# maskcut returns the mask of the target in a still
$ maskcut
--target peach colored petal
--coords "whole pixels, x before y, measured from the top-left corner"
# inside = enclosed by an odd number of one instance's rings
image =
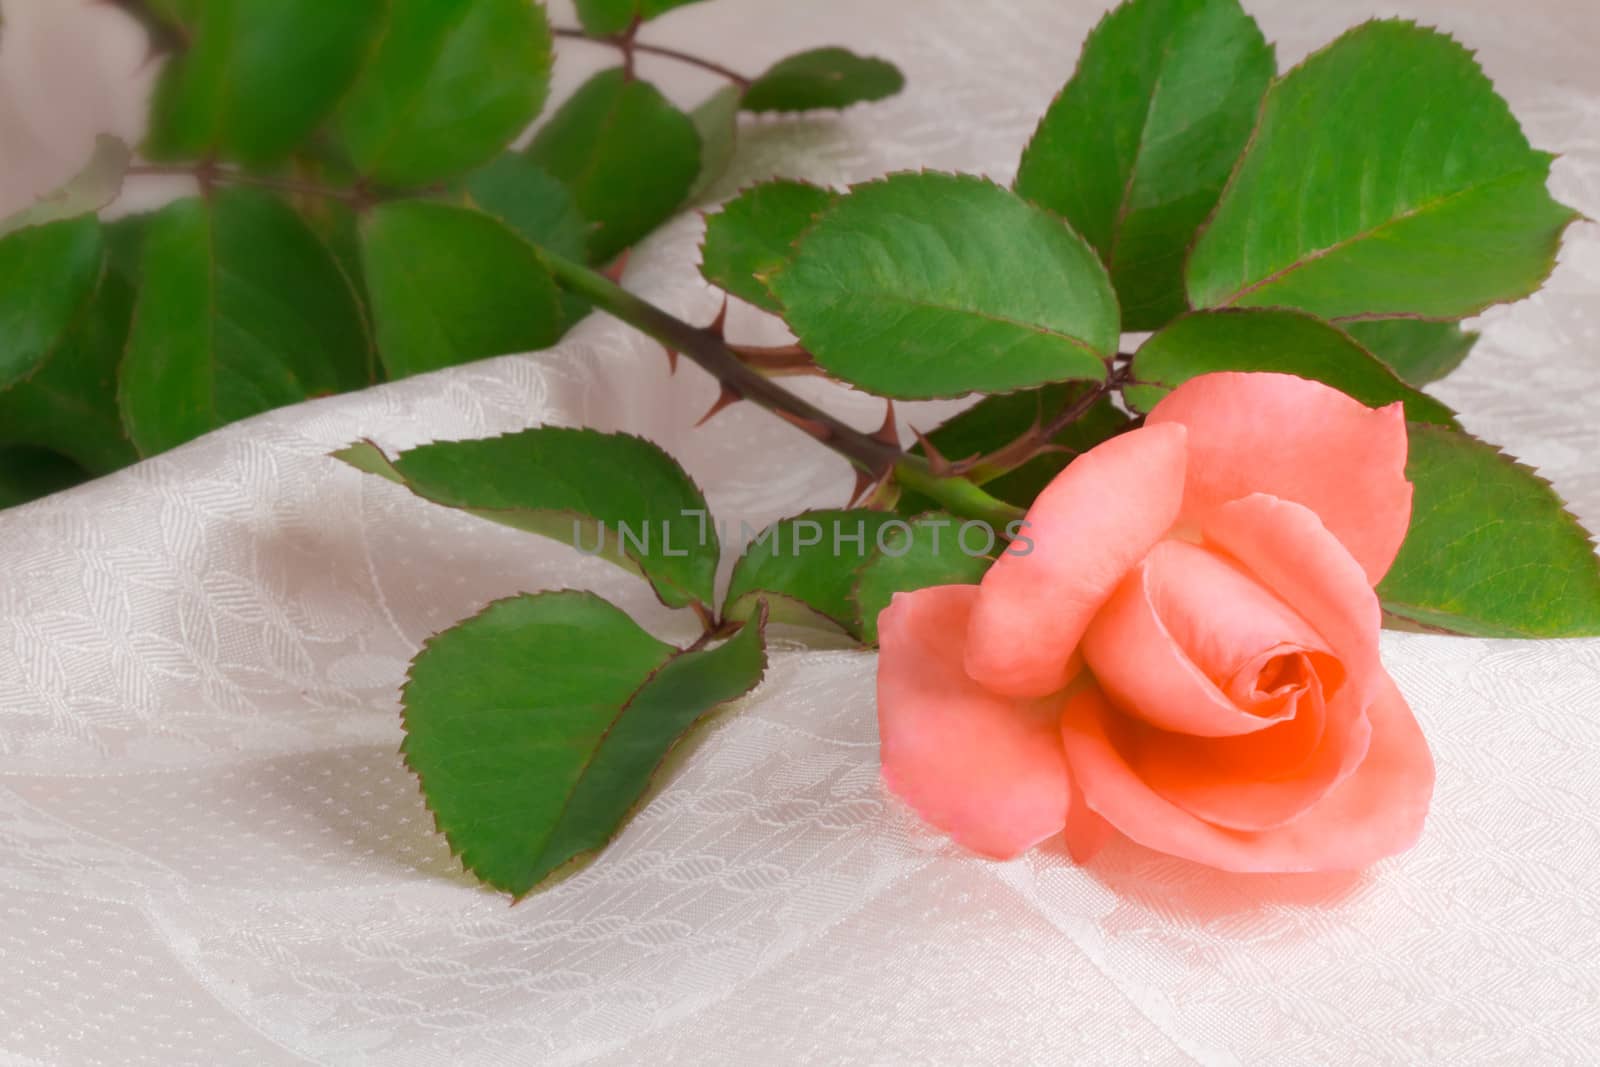
[[[1165,730],[1202,737],[1241,735],[1266,729],[1290,716],[1281,699],[1253,700],[1243,707],[1220,687],[1263,653],[1275,649],[1320,649],[1325,645],[1315,631],[1261,584],[1230,562],[1200,546],[1165,540],[1124,580],[1088,626],[1081,650],[1104,690],[1121,709]]]
[[[1151,731],[1122,747],[1135,774],[1159,795],[1207,822],[1236,830],[1259,831],[1281,826],[1301,816],[1359,768],[1369,749],[1371,726],[1353,691],[1347,689],[1325,705],[1320,683],[1315,678],[1299,698],[1294,720],[1270,731],[1238,738],[1198,739]],[[1287,739],[1270,735],[1288,733]],[[1288,766],[1278,762],[1287,755]]]
[[[1221,685],[1230,681],[1244,665],[1275,646],[1324,651],[1326,647],[1312,627],[1289,606],[1234,561],[1207,548],[1184,541],[1168,540],[1157,545],[1145,560],[1152,603],[1181,647],[1207,676]]]
[[[1404,477],[1408,443],[1403,411],[1399,403],[1375,410],[1326,385],[1289,375],[1262,373],[1214,373],[1190,380],[1161,400],[1150,413],[1146,425],[1181,424],[1189,428],[1189,467],[1182,522],[1199,525],[1211,510],[1227,501],[1255,493],[1266,493],[1310,507],[1361,564],[1370,585],[1376,585],[1391,565],[1408,530],[1413,487]]]
[[[1230,555],[1288,604],[1321,635],[1347,675],[1350,683],[1367,694],[1360,702],[1370,699],[1372,682],[1381,672],[1378,644],[1382,610],[1359,565],[1309,508],[1259,493],[1223,505],[1211,512],[1201,530],[1206,543]]]
[[[965,675],[962,663],[977,586],[956,584],[897,594],[879,618],[878,706],[883,774],[888,786],[915,809],[921,817],[972,850],[997,858],[1010,858],[1061,831],[1068,818],[1069,788],[1058,723],[1061,701],[1019,700],[989,692]]]
[[[1068,815],[1064,831],[1064,839],[1070,856],[1078,865],[1090,862],[1117,832],[1105,819],[1087,805],[1081,789],[1074,780],[1071,784],[1071,791]]]
[[[1107,441],[1076,460],[1041,493],[1026,517],[1032,549],[1026,556],[1005,552],[983,578],[965,658],[966,672],[992,691],[1018,697],[1040,697],[1061,690],[1072,676],[1070,659],[1092,617],[1123,578],[1174,523],[1183,493],[1185,458],[1184,431],[1180,425],[1137,429]]]
[[[1433,788],[1435,768],[1423,735],[1398,689],[1385,674],[1376,699],[1368,709],[1372,741],[1361,767],[1301,817],[1281,827],[1254,833],[1226,829],[1207,822],[1156,794],[1136,774],[1113,739],[1120,726],[1116,712],[1097,689],[1089,686],[1074,694],[1062,719],[1063,737],[1074,780],[1082,787],[1087,804],[1128,837],[1152,849],[1226,870],[1244,872],[1292,872],[1354,870],[1410,847],[1420,834]]]

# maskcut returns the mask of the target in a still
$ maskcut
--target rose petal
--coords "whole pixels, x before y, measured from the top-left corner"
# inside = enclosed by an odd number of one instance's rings
[[[1081,789],[1076,782],[1072,782],[1068,816],[1064,830],[1064,838],[1070,857],[1080,865],[1091,861],[1116,833],[1115,828],[1096,812],[1087,805]]]
[[[1186,382],[1160,401],[1150,413],[1146,425],[1183,424],[1189,429],[1189,463],[1182,522],[1199,525],[1217,505],[1254,493],[1266,493],[1310,507],[1360,563],[1371,586],[1377,584],[1394,560],[1409,527],[1412,487],[1405,477],[1407,439],[1403,408],[1397,403],[1376,411],[1327,385],[1288,375],[1263,373],[1213,373]]]
[[[1058,725],[1061,701],[1019,700],[991,693],[967,676],[962,667],[969,622],[978,587],[957,584],[897,594],[879,618],[878,706],[883,773],[888,786],[929,822],[972,850],[997,858],[1010,858],[1062,830],[1067,818],[1070,792]]]
[[[1434,782],[1434,764],[1422,733],[1398,689],[1385,674],[1376,699],[1366,711],[1371,725],[1371,744],[1361,766],[1304,815],[1282,827],[1255,833],[1224,829],[1203,820],[1158,795],[1138,777],[1112,739],[1120,728],[1117,713],[1094,686],[1075,692],[1062,719],[1063,737],[1074,780],[1082,787],[1087,804],[1125,835],[1152,849],[1234,872],[1291,872],[1353,870],[1412,846],[1421,832]]]
[[[1287,603],[1320,634],[1348,676],[1348,682],[1367,694],[1359,702],[1370,700],[1372,682],[1381,672],[1378,637],[1381,626],[1381,608],[1361,568],[1312,511],[1302,505],[1259,494],[1224,504],[1209,515],[1201,531],[1207,543],[1232,556],[1262,583]]]
[[[1207,822],[1236,830],[1263,831],[1286,824],[1304,814],[1357,769],[1369,751],[1371,727],[1354,691],[1347,688],[1326,705],[1319,682],[1314,680],[1308,690],[1300,695],[1294,720],[1269,731],[1238,738],[1200,739],[1149,730],[1122,747],[1135,774],[1159,795]]]
[[[1311,626],[1288,605],[1231,559],[1198,545],[1171,539],[1155,546],[1144,563],[1152,603],[1180,646],[1207,676],[1221,685],[1232,679],[1243,666],[1276,646],[1319,651],[1326,647]]]
[[[1070,659],[1091,619],[1123,578],[1174,523],[1183,492],[1185,459],[1184,432],[1180,425],[1137,429],[1107,441],[1076,460],[1039,495],[1027,517],[1032,550],[1023,556],[1004,551],[982,580],[965,661],[967,673],[992,691],[1018,697],[1040,697],[1061,690],[1072,677]]]
[[[1236,566],[1202,547],[1165,540],[1126,578],[1090,624],[1083,638],[1082,653],[1105,691],[1121,709],[1163,729],[1200,737],[1221,737],[1262,731],[1293,714],[1283,701],[1253,701],[1249,709],[1241,708],[1219,685],[1264,652],[1287,645],[1297,649],[1324,648],[1321,638],[1279,599]]]

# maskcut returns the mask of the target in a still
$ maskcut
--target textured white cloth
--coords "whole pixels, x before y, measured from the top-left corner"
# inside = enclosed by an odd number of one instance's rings
[[[0,1064],[1051,1063],[1595,1063],[1600,1043],[1600,641],[1525,643],[1386,635],[1384,657],[1428,732],[1440,767],[1433,813],[1416,849],[1361,874],[1329,877],[1229,877],[1119,842],[1084,870],[1049,848],[1004,865],[967,856],[924,828],[879,786],[871,656],[786,633],[763,685],[698,736],[651,801],[596,864],[512,909],[459,872],[398,758],[397,684],[422,639],[508,592],[577,585],[614,597],[668,638],[693,635],[628,576],[564,548],[440,509],[323,457],[361,435],[392,448],[554,422],[643,431],[675,451],[735,525],[842,499],[845,466],[767,415],[737,408],[691,432],[715,388],[692,367],[669,379],[660,349],[598,317],[553,352],[497,360],[269,414],[0,519]],[[840,40],[893,57],[909,72],[905,96],[840,116],[750,123],[736,164],[715,195],[776,172],[835,183],[923,165],[1008,176],[1039,114],[1068,74],[1100,1],[730,0],[677,11],[648,33],[754,70],[781,53]],[[1542,295],[1483,317],[1484,340],[1462,371],[1437,389],[1472,428],[1543,469],[1593,528],[1600,513],[1600,226],[1573,228],[1558,270]],[[10,210],[82,159],[97,127],[137,132],[139,53],[105,10],[73,0],[9,0],[0,68],[0,208]],[[1539,145],[1564,153],[1553,182],[1562,199],[1600,217],[1600,19],[1590,1],[1394,0],[1381,6],[1450,28],[1475,48]],[[636,252],[626,284],[694,320],[709,320],[716,300],[694,274],[700,221],[689,213]],[[1378,6],[1273,0],[1253,5],[1286,66]],[[817,386],[847,418],[875,425],[878,403]],[[596,56],[564,51],[558,84],[570,87]],[[685,78],[672,91],[689,102],[712,83]]]

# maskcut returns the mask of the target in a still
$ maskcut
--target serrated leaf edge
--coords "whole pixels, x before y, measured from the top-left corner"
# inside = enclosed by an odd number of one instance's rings
[[[839,619],[789,593],[758,586],[740,592],[736,597],[724,597],[723,616],[737,619],[742,616],[733,613],[742,611],[752,599],[758,601],[764,598],[776,598],[796,606],[859,641],[860,633],[853,619]],[[763,528],[762,535],[780,525],[794,523],[816,515],[873,510],[865,508],[819,508],[809,509],[776,519]],[[733,589],[733,582],[748,557],[750,545],[746,545],[730,574],[729,589]],[[875,544],[849,572],[853,577],[877,549]],[[851,594],[847,591],[847,602]]]
[[[678,460],[658,444],[642,436],[621,431],[602,431],[584,427],[549,426],[539,425],[482,438],[466,439],[462,441],[434,441],[405,450],[392,460],[380,445],[365,437],[326,455],[363,473],[383,478],[403,488],[423,502],[484,519],[533,536],[548,537],[535,531],[521,529],[510,523],[499,522],[493,516],[523,513],[534,513],[592,524],[596,522],[592,517],[572,509],[463,507],[438,501],[416,490],[395,465],[396,461],[415,449],[437,444],[473,443],[517,436],[530,430],[547,429],[586,431],[611,437],[629,438],[655,449],[674,465],[687,483],[704,502],[706,498],[704,492]],[[709,610],[710,606],[689,590],[680,590],[676,583],[662,581],[662,585],[679,590],[689,599],[682,605],[669,603],[663,596],[655,578],[646,573],[643,562],[633,549],[619,548],[620,558],[603,546],[596,554],[643,579],[662,605],[674,609],[691,607],[697,604]],[[371,470],[352,461],[349,454],[366,445],[376,452],[390,473]],[[714,528],[707,504],[708,528]]]
[[[853,635],[867,648],[877,647],[875,643],[868,643],[865,638],[867,627],[858,595],[861,580],[867,567],[883,556],[882,550],[875,546],[873,551],[865,556],[852,570],[853,580],[846,598],[855,610]],[[902,518],[913,527],[913,537],[918,523],[924,520],[943,516],[955,521],[960,519],[951,513],[940,509],[930,509]],[[996,561],[991,558],[991,565]]]
[[[1464,431],[1437,426],[1407,422],[1408,434],[1419,431],[1431,434],[1447,434],[1466,439],[1487,449],[1502,462],[1527,476],[1546,490],[1562,515],[1582,537],[1593,553],[1600,547],[1595,535],[1573,514],[1567,501],[1537,469],[1513,456],[1500,446]],[[1435,629],[1440,632],[1461,636],[1484,637],[1489,635],[1447,629],[1437,624],[1414,618],[1406,614],[1405,608],[1413,606],[1398,603],[1385,597],[1379,592],[1380,604],[1384,611],[1410,623]],[[1551,640],[1549,635],[1527,632],[1508,628],[1495,636],[1517,639]],[[1581,639],[1585,636],[1600,636],[1598,631],[1592,635],[1570,635]]]
[[[446,826],[430,801],[423,772],[413,764],[409,750],[411,737],[408,726],[411,710],[407,702],[407,694],[414,681],[412,672],[416,664],[441,638],[489,613],[499,605],[527,598],[554,595],[573,596],[600,603],[619,611],[615,604],[589,590],[564,588],[533,593],[518,593],[491,601],[474,614],[427,637],[409,662],[400,690],[401,724],[406,734],[398,750],[407,769],[416,778],[418,791],[434,823],[435,831],[444,837],[452,857],[461,860],[463,870],[494,890],[512,895],[511,906],[516,905],[541,888],[563,877],[565,872],[603,851],[635,814],[648,795],[662,764],[685,737],[715,712],[752,692],[764,678],[770,664],[765,641],[766,607],[762,605],[756,618],[743,624],[728,640],[735,638],[749,625],[756,625],[760,646],[761,668],[753,685],[739,695],[711,705],[702,711],[690,726],[666,747],[654,770],[645,779],[639,798],[598,847],[576,854],[548,872],[531,886],[519,893],[507,886],[498,885],[480,873],[467,855],[467,846],[459,845],[455,831]],[[680,658],[708,650],[674,647],[666,659],[647,674],[617,711],[601,735],[596,751],[639,694],[671,663]]]
[[[1339,326],[1337,321],[1322,318],[1303,309],[1287,305],[1224,307],[1188,310],[1152,334],[1135,352],[1129,367],[1137,370],[1139,354],[1160,335],[1180,322],[1199,317],[1230,316],[1245,316],[1261,312],[1286,315],[1331,329],[1368,358],[1375,369],[1393,381],[1399,392],[1412,394],[1419,400],[1437,405],[1450,420],[1445,423],[1423,423],[1459,432],[1461,428],[1457,414],[1440,400],[1404,379],[1386,362]],[[1166,388],[1169,393],[1179,387],[1135,378],[1126,383],[1131,387]],[[1287,373],[1345,392],[1337,386],[1290,371],[1280,372]],[[1142,414],[1148,414],[1148,409],[1142,408],[1124,394],[1130,408]]]
[[[875,55],[864,55],[844,46],[836,45],[825,45],[806,49],[781,58],[750,80],[750,84],[741,95],[740,112],[756,116],[793,116],[820,112],[842,114],[857,106],[881,101],[897,95],[905,89],[906,81],[904,73],[894,61]],[[750,109],[745,106],[744,99],[750,89],[770,74],[777,65],[800,56],[823,51],[843,51],[853,59],[866,64],[875,63],[892,71],[896,76],[898,84],[883,95],[864,97],[840,107],[823,106],[807,108],[772,108]]]
[[[1079,381],[1105,382],[1114,353],[1102,355],[1085,341],[1054,330],[1039,330],[1028,324],[996,316],[983,315],[994,321],[1001,321],[1035,333],[1046,333],[1066,341],[1100,361],[1103,373],[1100,378],[1071,377],[1055,378],[1004,389],[971,389],[957,392],[923,393],[910,397],[878,391],[838,378],[835,372],[818,361],[817,365],[832,379],[862,393],[893,400],[929,400],[958,399],[973,395],[998,396],[1033,390],[1049,384],[1061,384]],[[1040,212],[1064,228],[1083,244],[1098,265],[1105,269],[1093,247],[1061,216],[1015,193],[1013,189],[980,175],[923,168],[893,171],[874,179],[853,184],[825,211],[815,216],[810,227],[790,245],[796,253],[807,238],[827,216],[838,210],[848,197],[863,188],[886,184],[896,177],[934,176],[950,178],[969,184],[990,186],[1016,197],[1018,201]],[[794,263],[792,258],[770,275],[757,276],[781,306],[784,302],[770,285]],[[1117,319],[1121,321],[1121,310],[1115,288],[1107,271],[1106,280]]]
[[[1263,98],[1251,133],[1215,203],[1191,239],[1185,252],[1181,273],[1185,288],[1185,302],[1193,310],[1209,310],[1195,308],[1188,292],[1191,262],[1196,248],[1210,229],[1221,207],[1226,200],[1257,141],[1267,108],[1278,85],[1338,45],[1341,41],[1371,26],[1385,24],[1404,26],[1443,37],[1463,51],[1473,67],[1483,79],[1530,149],[1545,157],[1546,177],[1554,155],[1533,148],[1521,123],[1502,94],[1477,59],[1478,51],[1469,47],[1445,30],[1404,17],[1373,17],[1341,33],[1331,41],[1307,54],[1302,60],[1272,80]],[[1525,298],[1540,289],[1554,269],[1566,231],[1574,222],[1587,220],[1583,213],[1550,197],[1552,201],[1567,211],[1569,218],[1556,231],[1544,272],[1526,293],[1501,300],[1490,300],[1458,316],[1436,317],[1417,314],[1368,314],[1337,317],[1327,320],[1336,324],[1343,321],[1374,321],[1392,318],[1404,318],[1425,321],[1453,322],[1479,314],[1491,307]],[[1234,292],[1228,300],[1237,300],[1240,294]]]
[[[778,175],[770,178],[752,182],[742,187],[712,210],[703,210],[699,212],[702,222],[702,231],[700,240],[696,247],[699,254],[699,271],[702,279],[718,290],[731,296],[735,295],[706,272],[705,254],[711,220],[723,214],[733,203],[762,186],[778,184],[800,185],[828,194],[833,200],[823,211],[812,214],[808,225],[802,233],[790,242],[791,253],[797,248],[800,238],[846,193],[830,186],[809,180]],[[782,303],[771,291],[767,275],[753,274],[753,278],[765,288],[776,304]]]

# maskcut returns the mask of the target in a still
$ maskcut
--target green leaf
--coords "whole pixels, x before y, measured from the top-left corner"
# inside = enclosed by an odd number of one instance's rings
[[[858,56],[842,47],[826,47],[807,51],[785,58],[754,79],[744,94],[743,108],[751,112],[794,112],[818,109],[841,109],[856,103],[882,99],[898,93],[904,86],[904,77],[894,65],[882,59]]]
[[[281,162],[325,121],[357,77],[382,24],[383,0],[213,0],[195,7],[187,35],[190,47],[165,67],[152,101],[151,126],[144,153],[154,160],[180,160],[224,157],[259,167]]]
[[[1415,484],[1411,527],[1397,559],[1377,589],[1385,611],[1415,622],[1455,632],[1488,637],[1555,637],[1600,636],[1600,563],[1589,535],[1568,512],[1547,482],[1493,447],[1469,436],[1435,427],[1411,426],[1407,477]]]
[[[592,36],[607,37],[625,32],[636,18],[647,21],[676,8],[699,1],[695,0],[576,0],[575,7],[580,21],[585,31]]]
[[[639,13],[643,20],[648,21],[677,8],[702,1],[700,0],[638,0]]]
[[[582,259],[586,253],[588,225],[565,186],[525,157],[509,152],[472,174],[465,183],[466,190],[475,206],[504,223],[532,244],[549,249],[566,258]]]
[[[368,380],[368,338],[349,282],[314,233],[282,200],[258,192],[233,188],[205,198],[177,201],[149,220],[142,259],[143,278],[121,370],[120,397],[125,427],[143,455],[164,451],[222,425],[283,405],[364,386]]]
[[[106,266],[131,287],[136,287],[142,278],[142,260],[144,239],[150,223],[159,213],[149,212],[125,216],[115,221],[101,224],[106,243]]]
[[[986,397],[926,435],[940,455],[953,462],[990,455],[1013,443],[1035,427],[1042,426],[1080,400],[1092,386],[1081,384],[1053,384],[1034,390]],[[1103,397],[1049,440],[1054,448],[1005,471],[974,470],[970,475],[990,494],[1025,508],[1077,456],[1129,428],[1132,419],[1117,408],[1109,397]],[[937,502],[910,489],[903,493],[895,509],[902,514],[915,514],[937,508]],[[925,454],[920,443],[913,451]]]
[[[877,550],[860,566],[850,598],[857,610],[858,633],[869,646],[878,644],[877,618],[895,594],[940,585],[978,583],[993,561],[990,555],[965,551],[962,536],[972,548],[981,548],[985,540],[978,533],[963,533],[963,526],[982,526],[942,512],[923,515],[887,533],[884,547]],[[992,551],[1004,550],[997,543]]]
[[[1341,326],[1349,335],[1389,366],[1404,380],[1419,387],[1446,376],[1460,365],[1480,336],[1476,332],[1464,331],[1458,323],[1402,319],[1345,322]]]
[[[117,403],[117,373],[128,333],[134,298],[133,284],[116,269],[101,270],[96,291],[74,317],[47,359],[26,379],[0,391],[0,444],[37,447],[70,459],[83,476],[103,474],[134,463],[139,457],[125,433]],[[104,228],[113,259],[119,246],[137,238],[138,223],[126,219]]]
[[[535,119],[547,96],[553,56],[551,32],[542,6],[525,0],[391,0],[387,31],[339,115],[339,132],[360,173],[379,184],[414,188],[454,177],[487,163],[506,148]]]
[[[753,689],[766,670],[760,623],[747,624],[727,642],[711,650],[678,652],[640,629],[625,613],[591,594],[568,591],[521,596],[491,604],[483,613],[429,640],[414,661],[404,691],[405,760],[420,779],[428,806],[463,865],[483,881],[520,899],[569,860],[604,847],[646,792],[652,777],[673,745],[704,716]]]
[[[31,376],[50,357],[95,290],[103,260],[103,243],[99,222],[91,215],[18,230],[0,239],[0,390]]]
[[[325,246],[345,278],[354,296],[369,342],[366,353],[366,379],[369,384],[386,381],[386,374],[379,361],[375,343],[370,340],[376,335],[367,298],[367,283],[361,257],[360,220],[363,214],[352,204],[336,198],[320,198],[307,203],[295,204],[302,218]]]
[[[362,220],[361,234],[363,263],[382,361],[392,379],[423,373],[487,357],[535,350],[551,345],[561,336],[562,316],[554,284],[533,246],[497,219],[470,209],[432,201],[408,200],[381,204]]]
[[[578,17],[585,31],[592,36],[603,37],[618,34],[626,30],[638,13],[638,0],[575,0],[575,6]]]
[[[49,450],[24,446],[0,446],[0,509],[10,508],[80,484],[90,476],[68,458]]]
[[[653,443],[633,436],[578,429],[540,427],[489,439],[434,443],[414,449],[391,461],[374,445],[363,441],[334,455],[361,470],[395,481],[427,500],[569,544],[644,576],[667,606],[712,605],[714,580],[719,554],[718,540],[701,493],[675,460]]]
[[[1392,370],[1335,326],[1303,313],[1287,310],[1229,310],[1186,314],[1149,339],[1136,353],[1131,369],[1137,384],[1123,390],[1129,405],[1147,412],[1169,391],[1184,382],[1207,373],[1227,371],[1287,373],[1329,384],[1372,408],[1403,401],[1409,420],[1456,427],[1455,415],[1444,404],[1401,381]]]
[[[691,112],[690,116],[700,140],[701,152],[700,171],[689,194],[689,200],[697,199],[715,184],[727,170],[734,157],[737,141],[738,119],[742,94],[738,86],[728,85],[714,93]]]
[[[1272,49],[1236,0],[1129,0],[1103,19],[1086,40],[1076,73],[1051,106],[1022,156],[1015,188],[1023,196],[1064,216],[1095,248],[1110,271],[1123,309],[1125,330],[1156,330],[1186,308],[1182,266],[1196,230],[1211,212],[1254,125],[1261,100],[1275,72]]]
[[[579,262],[586,260],[589,226],[564,185],[520,154],[507,153],[469,177],[465,186],[473,205],[501,221],[536,247],[548,249],[565,258]],[[591,311],[590,303],[558,287],[557,292],[563,332]]]
[[[597,261],[608,260],[649,233],[684,202],[700,171],[700,140],[693,121],[646,82],[628,79],[620,67],[595,74],[552,115],[527,149],[529,158],[569,186],[583,215],[597,224],[590,240],[590,256]]]
[[[977,392],[1001,392],[1072,379],[1102,380],[1119,339],[1119,315],[1109,279],[1092,250],[1058,217],[981,178],[924,172],[907,173],[859,186],[824,213],[802,239],[792,260],[768,281],[790,325],[821,366],[840,379],[880,395],[914,400]]]
[[[702,275],[711,283],[752,304],[778,314],[783,310],[763,279],[788,263],[798,240],[818,216],[836,201],[837,193],[801,181],[782,179],[757,184],[726,203],[718,213],[708,217],[702,253]]]
[[[741,620],[753,616],[762,602],[767,604],[774,620],[799,625],[832,626],[856,635],[856,613],[849,599],[856,569],[875,549],[884,526],[906,525],[896,515],[867,509],[832,509],[811,511],[778,521],[761,532],[748,546],[733,571],[724,606],[724,617]]]
[[[65,184],[39,198],[33,205],[0,222],[0,238],[22,229],[94,213],[109,204],[120,192],[131,158],[131,151],[126,143],[115,137],[102,134],[97,137],[94,151],[83,169]]]
[[[1194,307],[1289,305],[1329,318],[1411,316],[1453,319],[1532,293],[1551,270],[1562,231],[1577,215],[1551,199],[1545,187],[1551,156],[1531,148],[1511,113],[1468,51],[1444,35],[1402,21],[1381,21],[1352,30],[1290,72],[1268,92],[1258,131],[1188,261],[1187,288]]]

